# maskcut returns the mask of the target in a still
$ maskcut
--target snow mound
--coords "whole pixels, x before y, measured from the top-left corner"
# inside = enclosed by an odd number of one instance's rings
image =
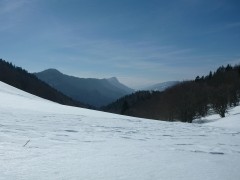
[[[228,128],[228,126],[237,127],[240,110],[237,108],[233,110],[233,114],[222,120],[204,124],[169,123],[117,115],[84,109],[65,106],[42,99],[22,91],[0,82],[0,164],[0,179],[25,179],[29,180],[34,179],[66,179],[111,180],[113,179],[130,180],[134,179],[143,180],[149,179],[154,180],[164,179],[165,180],[203,180],[232,180],[239,179],[240,175],[240,128]],[[229,125],[227,121],[234,124]]]

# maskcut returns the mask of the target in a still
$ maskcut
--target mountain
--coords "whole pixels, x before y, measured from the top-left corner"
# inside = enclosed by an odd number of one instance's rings
[[[40,80],[34,75],[28,72],[20,67],[15,66],[11,63],[8,62],[1,59],[0,60],[0,81],[4,82],[15,87],[23,90],[30,93],[49,100],[60,103],[61,104],[69,105],[83,107],[90,107],[80,102],[76,101],[75,101],[55,89],[44,82]]]
[[[236,107],[230,111],[227,117],[220,120],[215,116],[207,117],[204,124],[191,124],[187,123],[155,121],[111,114],[80,108],[65,106],[40,98],[0,82],[0,149],[0,179],[6,180],[21,179],[27,180],[38,179],[68,179],[111,180],[115,179],[134,180],[144,180],[148,179],[157,180],[161,179],[166,180],[237,180],[240,176],[240,157],[239,153],[240,141],[240,128],[239,124],[240,114],[240,107]]]
[[[160,83],[149,86],[141,89],[142,90],[157,91],[164,91],[164,90],[173,86],[181,82],[177,81],[168,81],[166,82]]]
[[[105,79],[114,86],[116,87],[122,91],[127,93],[128,94],[132,93],[134,90],[119,82],[117,78],[115,77],[111,77],[113,78]]]
[[[115,77],[108,79],[81,78],[76,77],[67,75],[64,74],[55,69],[49,69],[38,73],[34,73],[38,78],[47,83],[61,92],[74,99],[96,107],[100,107],[108,104],[125,95],[129,94],[133,92],[133,90],[120,83]]]

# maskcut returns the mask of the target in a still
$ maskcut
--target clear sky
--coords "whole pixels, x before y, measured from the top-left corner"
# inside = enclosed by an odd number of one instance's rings
[[[192,79],[199,75],[204,75],[222,65],[240,63],[240,0],[234,0],[0,0],[0,57],[26,69],[30,72],[37,72],[49,68],[56,68],[64,73],[81,77],[94,77],[99,78],[118,77],[120,81],[131,87],[135,87],[172,80],[183,80]]]

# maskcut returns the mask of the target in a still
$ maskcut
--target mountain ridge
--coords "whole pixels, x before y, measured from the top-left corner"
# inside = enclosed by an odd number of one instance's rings
[[[108,104],[112,102],[125,95],[130,94],[135,91],[120,83],[116,77],[112,77],[108,79],[85,78],[81,78],[69,75],[64,74],[57,70],[52,68],[49,69],[45,70],[34,74],[40,79],[56,89],[72,98],[85,103],[96,107],[100,107]]]
[[[140,89],[141,90],[157,91],[162,91],[166,90],[166,89],[171,87],[181,82],[179,81],[167,81],[165,82],[159,83],[148,86]]]

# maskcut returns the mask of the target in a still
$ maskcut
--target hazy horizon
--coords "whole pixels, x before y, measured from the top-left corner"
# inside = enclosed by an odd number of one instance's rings
[[[30,72],[38,72],[50,68],[54,68],[66,74],[84,78],[104,78],[117,77],[119,81],[132,88],[141,87],[167,81],[194,79],[198,75],[205,75],[222,65],[230,64],[234,65],[240,63],[240,1],[234,0],[175,0],[171,1],[155,0],[124,0],[120,1],[102,0],[65,0],[61,1],[53,0],[0,0],[0,37],[1,41],[0,50],[0,57],[26,69]]]

